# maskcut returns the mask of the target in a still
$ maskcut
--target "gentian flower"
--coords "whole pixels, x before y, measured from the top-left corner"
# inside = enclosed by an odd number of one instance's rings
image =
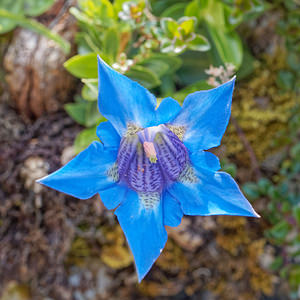
[[[258,217],[258,215],[243,195],[238,186],[230,175],[219,171],[220,165],[218,158],[206,150],[219,145],[229,120],[231,108],[231,102],[235,78],[214,89],[196,92],[188,95],[181,106],[172,97],[164,98],[158,107],[156,98],[142,86],[114,70],[98,57],[99,93],[98,103],[101,114],[109,120],[100,124],[96,130],[101,142],[96,141],[67,164],[55,172],[39,180],[42,184],[80,199],[86,199],[98,193],[107,209],[113,209],[124,232],[134,257],[139,281],[146,275],[162,251],[167,240],[166,226],[178,226],[184,214],[205,216],[212,215],[232,215]]]

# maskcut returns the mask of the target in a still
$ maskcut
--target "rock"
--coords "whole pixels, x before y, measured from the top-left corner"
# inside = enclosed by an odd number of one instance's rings
[[[63,64],[68,57],[59,46],[47,38],[27,29],[20,29],[14,32],[13,38],[6,52],[3,62],[6,73],[5,79],[12,99],[17,109],[24,118],[28,119],[37,118],[47,112],[57,111],[68,98],[69,93],[74,87],[74,78],[64,69]],[[59,34],[72,43],[76,32],[76,23],[75,19],[69,12],[69,8],[72,2],[58,0],[54,6],[55,12],[48,11],[44,17],[47,21],[48,28]]]

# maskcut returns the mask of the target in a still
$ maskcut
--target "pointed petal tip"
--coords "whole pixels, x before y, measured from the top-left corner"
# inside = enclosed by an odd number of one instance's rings
[[[257,213],[254,211],[254,217],[259,218],[261,218],[261,216]]]
[[[99,54],[97,54],[97,58],[98,62],[102,62],[103,61]]]
[[[138,273],[137,275],[138,279],[138,280],[139,285],[144,278],[146,274],[144,275],[142,275]]]
[[[153,260],[152,264],[146,269],[142,270],[138,268],[137,264],[134,266],[136,266],[136,270],[138,278],[138,283],[142,283],[141,282],[149,272],[152,268],[154,264],[158,258],[157,256],[157,258]],[[160,255],[162,251],[164,247],[161,249],[160,250]]]
[[[98,74],[100,70],[100,67],[108,67],[110,69],[112,68],[101,58],[99,54],[97,55],[98,69]]]
[[[47,175],[43,177],[36,180],[35,181],[35,182],[40,184],[45,185],[44,182],[44,180],[49,176]]]
[[[261,217],[253,208],[248,214],[240,215],[243,216],[253,218],[261,218]],[[239,216],[238,214],[237,216]]]
[[[235,74],[231,79],[224,83],[222,84],[225,85],[232,85],[234,87],[236,80],[236,79],[237,78]]]

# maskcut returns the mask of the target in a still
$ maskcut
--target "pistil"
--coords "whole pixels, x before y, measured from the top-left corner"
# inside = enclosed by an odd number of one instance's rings
[[[143,144],[144,150],[146,154],[146,155],[151,163],[156,163],[157,161],[157,155],[154,144],[151,142],[145,141]]]

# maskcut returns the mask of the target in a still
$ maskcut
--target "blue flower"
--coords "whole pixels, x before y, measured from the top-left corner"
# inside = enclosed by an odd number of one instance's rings
[[[124,232],[134,257],[139,280],[142,280],[162,251],[167,240],[166,226],[179,226],[183,215],[234,215],[254,217],[258,215],[243,195],[238,186],[229,174],[217,171],[221,168],[218,158],[206,150],[219,145],[229,120],[231,108],[231,102],[234,85],[234,79],[212,90],[196,92],[187,96],[182,107],[176,101],[169,97],[162,100],[161,104],[157,107],[156,98],[145,88],[109,67],[105,62],[98,58],[99,88],[99,111],[109,120],[98,125],[97,133],[102,143],[95,141],[65,166],[46,177],[38,181],[44,185],[81,199],[86,199],[98,193],[107,209],[116,209],[115,213]]]

